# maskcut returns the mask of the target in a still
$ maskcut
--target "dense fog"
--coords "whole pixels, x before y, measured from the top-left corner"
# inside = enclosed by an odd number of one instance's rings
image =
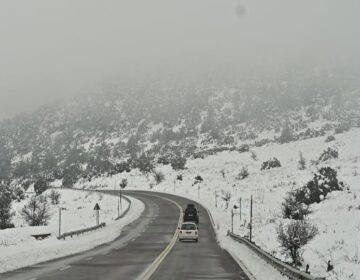
[[[30,111],[42,104],[90,92],[105,91],[115,85],[144,83],[156,81],[219,83],[230,86],[247,76],[265,76],[300,69],[304,73],[318,69],[322,71],[344,71],[358,76],[360,40],[360,2],[356,0],[304,0],[300,1],[278,0],[213,0],[179,1],[172,0],[70,1],[56,1],[39,0],[35,1],[2,1],[0,11],[0,119],[7,118],[24,111]]]

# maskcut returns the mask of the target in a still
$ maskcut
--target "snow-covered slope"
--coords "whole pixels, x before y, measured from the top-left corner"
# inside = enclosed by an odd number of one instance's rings
[[[70,255],[93,248],[97,246],[111,241],[118,237],[123,227],[138,217],[142,212],[144,208],[143,203],[136,199],[131,198],[132,201],[130,210],[123,219],[116,221],[118,204],[118,198],[114,196],[95,193],[61,189],[61,194],[60,205],[51,206],[50,212],[51,216],[48,226],[32,227],[27,226],[21,217],[20,212],[24,204],[26,204],[28,199],[19,203],[14,204],[13,208],[16,214],[14,220],[16,228],[0,230],[0,273],[35,264],[41,262]],[[66,208],[62,212],[62,233],[94,226],[96,222],[95,214],[93,210],[95,203],[99,203],[101,208],[100,215],[100,222],[104,222],[108,225],[100,230],[83,234],[78,237],[61,240],[57,240],[59,223],[58,207]],[[30,235],[35,234],[41,234],[43,233],[51,233],[51,236],[43,240],[37,240]],[[128,203],[123,200],[123,210],[127,209]]]
[[[336,135],[335,141],[325,142],[325,137],[321,137],[284,144],[273,144],[251,149],[258,157],[254,160],[251,153],[224,152],[201,159],[189,160],[186,165],[187,169],[182,172],[183,181],[174,180],[179,173],[172,170],[171,166],[159,166],[156,170],[165,174],[165,180],[157,185],[151,175],[145,176],[136,171],[117,175],[118,182],[123,178],[127,178],[129,182],[129,188],[140,189],[152,189],[156,191],[173,192],[198,200],[209,207],[216,221],[220,238],[225,238],[226,232],[230,228],[231,218],[230,210],[234,204],[239,204],[238,199],[242,198],[242,217],[234,216],[234,231],[242,235],[249,234],[245,225],[249,222],[249,213],[250,195],[254,200],[254,208],[253,233],[254,241],[265,250],[282,259],[288,261],[281,252],[277,238],[276,230],[279,224],[284,221],[282,217],[281,206],[285,196],[291,190],[302,187],[305,183],[312,179],[313,174],[322,166],[331,166],[337,170],[339,179],[345,183],[344,191],[333,192],[323,201],[318,204],[312,204],[311,209],[312,213],[308,217],[311,222],[317,225],[319,233],[305,248],[303,265],[309,264],[311,273],[320,276],[326,276],[330,279],[360,279],[360,260],[358,248],[360,244],[360,144],[360,129],[353,129],[346,133]],[[319,156],[327,147],[336,147],[339,153],[339,158],[324,162],[317,163]],[[260,171],[262,162],[272,157],[277,157],[283,167]],[[110,177],[99,178],[87,184],[87,187],[98,185],[112,187],[116,176]],[[248,167],[249,175],[246,179],[241,180],[235,179],[243,166]],[[299,151],[306,160],[306,170],[298,170]],[[232,197],[226,210],[226,202],[220,197],[228,191]],[[196,175],[200,175],[203,179],[198,194],[198,184],[193,185]],[[334,271],[326,273],[326,265],[329,259],[334,265]],[[219,195],[216,208],[215,193]]]

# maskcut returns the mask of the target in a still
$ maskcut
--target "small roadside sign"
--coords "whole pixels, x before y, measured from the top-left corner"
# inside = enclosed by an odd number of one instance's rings
[[[97,202],[94,208],[94,209],[96,212],[96,225],[99,226],[99,213],[100,207],[98,203]]]

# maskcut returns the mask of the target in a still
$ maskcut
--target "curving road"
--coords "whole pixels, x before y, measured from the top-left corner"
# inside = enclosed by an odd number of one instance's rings
[[[0,274],[0,279],[13,280],[39,280],[43,279],[62,280],[83,280],[102,279],[106,280],[125,279],[210,279],[249,279],[233,258],[224,250],[219,247],[208,215],[205,208],[197,206],[200,211],[199,243],[174,242],[174,234],[177,228],[180,215],[179,206],[185,207],[190,200],[180,197],[167,194],[141,191],[129,191],[125,193],[140,200],[145,204],[145,209],[141,217],[124,228],[119,237],[113,242],[82,253],[10,272],[8,273]]]

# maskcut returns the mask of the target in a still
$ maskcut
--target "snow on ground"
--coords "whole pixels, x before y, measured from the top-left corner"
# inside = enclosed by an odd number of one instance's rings
[[[123,227],[139,217],[144,209],[143,203],[136,199],[130,198],[132,202],[130,210],[125,217],[117,221],[114,220],[118,215],[118,198],[114,196],[101,194],[92,192],[63,189],[58,189],[61,194],[60,204],[55,206],[51,206],[51,219],[48,226],[36,227],[30,227],[21,219],[20,214],[21,209],[26,202],[16,203],[13,207],[16,212],[16,215],[13,220],[17,228],[2,230],[0,232],[0,273],[31,265],[53,259],[70,255],[93,248],[97,246],[111,241],[118,237]],[[95,214],[93,210],[95,203],[99,203],[101,208],[100,215],[100,222],[104,222],[108,225],[103,229],[83,234],[78,237],[68,238],[65,240],[58,240],[58,206],[62,207],[67,209],[62,211],[62,233],[74,230],[82,229],[96,225],[96,221]],[[42,240],[36,240],[30,234],[51,233],[49,238]],[[122,205],[123,212],[127,208],[128,204],[124,199]]]
[[[254,200],[253,238],[255,242],[265,250],[284,260],[291,261],[282,255],[276,235],[276,229],[282,220],[281,213],[281,205],[286,194],[293,189],[301,187],[310,180],[318,168],[326,164],[337,169],[339,179],[343,181],[347,189],[341,192],[333,192],[322,202],[312,206],[309,220],[317,225],[320,233],[306,246],[304,256],[304,265],[309,264],[311,273],[318,276],[324,276],[332,280],[339,279],[343,280],[360,279],[360,258],[359,254],[360,238],[360,144],[360,129],[353,129],[346,133],[335,135],[336,140],[325,144],[325,137],[316,138],[284,144],[273,144],[251,149],[257,156],[257,160],[252,159],[251,153],[224,152],[201,159],[189,160],[184,171],[180,172],[183,176],[183,181],[178,181],[174,184],[177,173],[168,166],[159,166],[157,170],[165,173],[165,181],[157,185],[151,175],[145,176],[135,171],[105,178],[99,178],[89,183],[87,187],[113,186],[115,179],[118,183],[122,178],[127,178],[131,189],[149,189],[179,194],[199,201],[208,207],[213,215],[218,228],[218,235],[220,240],[226,240],[226,232],[230,228],[231,220],[230,211],[234,204],[239,204],[238,199],[242,198],[242,213],[241,222],[238,210],[234,219],[234,232],[241,235],[249,234],[246,226],[249,220],[250,195]],[[340,157],[318,165],[314,162],[327,147],[337,147]],[[261,163],[272,157],[278,157],[283,167],[260,171]],[[247,167],[250,173],[249,177],[243,180],[235,179],[243,166]],[[299,151],[303,153],[307,163],[305,170],[298,170]],[[231,200],[226,210],[226,203],[221,198],[226,191],[231,192]],[[201,175],[204,180],[201,184],[198,197],[198,185],[193,185],[196,175]],[[326,264],[329,259],[334,265],[334,271],[326,274]],[[215,193],[219,196],[215,207]]]

